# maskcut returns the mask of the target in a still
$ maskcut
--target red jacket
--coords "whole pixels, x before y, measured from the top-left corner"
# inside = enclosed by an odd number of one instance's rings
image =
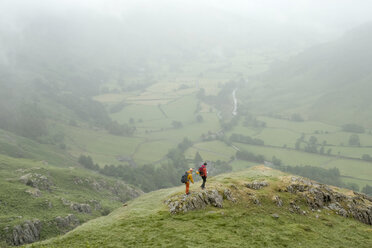
[[[203,176],[207,177],[207,170],[205,165],[202,165],[201,176]]]

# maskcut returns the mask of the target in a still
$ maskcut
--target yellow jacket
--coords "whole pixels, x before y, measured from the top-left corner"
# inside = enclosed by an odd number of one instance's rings
[[[192,178],[192,173],[193,172],[189,171],[188,172],[187,182],[192,181],[190,182],[194,183],[193,176]]]

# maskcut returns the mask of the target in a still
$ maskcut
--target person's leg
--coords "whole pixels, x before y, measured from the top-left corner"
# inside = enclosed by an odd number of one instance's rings
[[[201,187],[203,190],[205,188],[206,178],[205,176],[202,176],[203,184],[202,183]]]
[[[189,194],[189,182],[184,183],[186,184],[186,194]]]

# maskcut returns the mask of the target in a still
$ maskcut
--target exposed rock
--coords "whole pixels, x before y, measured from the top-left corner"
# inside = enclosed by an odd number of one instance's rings
[[[236,202],[236,199],[233,197],[231,192],[230,189],[225,189],[224,192],[223,196],[225,197],[223,198],[233,202]]]
[[[67,206],[71,205],[71,201],[68,200],[64,198],[61,198],[62,204],[66,206]]]
[[[253,199],[253,203],[257,205],[261,205],[261,203],[259,199],[255,197]]]
[[[24,192],[28,193],[34,197],[38,197],[42,196],[42,194],[40,190],[36,188],[31,188],[33,189],[28,189]]]
[[[203,209],[209,205],[220,208],[224,207],[223,206],[223,196],[227,193],[226,199],[231,201],[235,200],[231,195],[230,190],[224,190],[224,194],[220,193],[215,189],[211,190],[207,190],[198,192],[193,192],[189,195],[179,195],[165,201],[165,203],[168,207],[171,214],[182,212],[187,212],[192,210]]]
[[[91,213],[92,211],[90,204],[81,203],[72,202],[66,199],[62,198],[61,197],[62,204],[66,206],[69,206],[72,210],[77,211],[81,213]],[[90,200],[89,203],[91,203],[93,206],[94,204],[94,210],[99,210],[102,208],[99,202],[95,200]]]
[[[94,210],[97,211],[102,209],[102,207],[99,201],[92,199],[94,200],[89,200],[89,202],[88,200],[89,204],[94,206]]]
[[[279,217],[280,216],[276,213],[275,213],[271,215],[274,219],[278,219]]]
[[[333,211],[337,214],[346,217],[351,216],[356,219],[366,224],[372,225],[372,202],[370,198],[366,195],[354,192],[354,196],[348,196],[338,192],[326,185],[315,183],[309,180],[299,177],[291,177],[291,184],[287,186],[285,191],[300,195],[304,197],[309,206],[313,209],[318,209],[322,208],[328,210]],[[292,210],[295,211],[297,207],[291,205]]]
[[[11,244],[16,245],[21,245],[29,243],[32,243],[39,240],[40,238],[40,234],[41,228],[42,226],[40,221],[36,219],[32,221],[27,221],[20,225],[15,226],[13,229],[11,240]]]
[[[279,196],[275,195],[276,196],[273,196],[272,200],[275,202],[278,207],[282,207],[283,205],[283,203]]]
[[[72,203],[70,206],[71,209],[82,213],[91,213],[91,206],[88,204],[82,204],[76,203]]]
[[[21,182],[31,187],[36,188],[40,190],[46,190],[51,191],[51,186],[52,188],[53,184],[46,176],[36,173],[29,173],[24,175],[19,178],[20,182]]]
[[[73,229],[79,225],[80,223],[79,219],[74,215],[72,214],[70,214],[65,217],[64,218],[59,216],[55,218],[55,221],[57,226],[61,231],[66,232]]]
[[[297,205],[295,205],[297,204],[293,201],[290,202],[290,206],[289,208],[290,212],[294,213],[303,214],[304,214],[300,207]]]
[[[247,183],[244,185],[248,188],[257,190],[267,186],[269,186],[268,182],[264,181],[258,182],[259,181],[254,181],[251,183]]]
[[[110,192],[114,197],[115,195],[115,200],[122,201],[120,202],[125,202],[131,199],[135,198],[139,196],[144,193],[142,191],[132,186],[131,186],[119,181],[117,181],[114,183],[110,183],[103,179],[90,178],[86,178],[74,177],[73,181],[75,184],[82,185],[84,184],[90,187],[99,192],[106,190]]]

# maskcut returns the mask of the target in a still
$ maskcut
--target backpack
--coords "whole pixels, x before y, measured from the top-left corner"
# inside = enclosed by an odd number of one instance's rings
[[[204,176],[204,171],[202,166],[201,167],[200,166],[198,170],[200,175],[200,176]]]
[[[182,183],[186,183],[187,182],[188,174],[186,171],[184,175],[182,175],[181,180]]]

